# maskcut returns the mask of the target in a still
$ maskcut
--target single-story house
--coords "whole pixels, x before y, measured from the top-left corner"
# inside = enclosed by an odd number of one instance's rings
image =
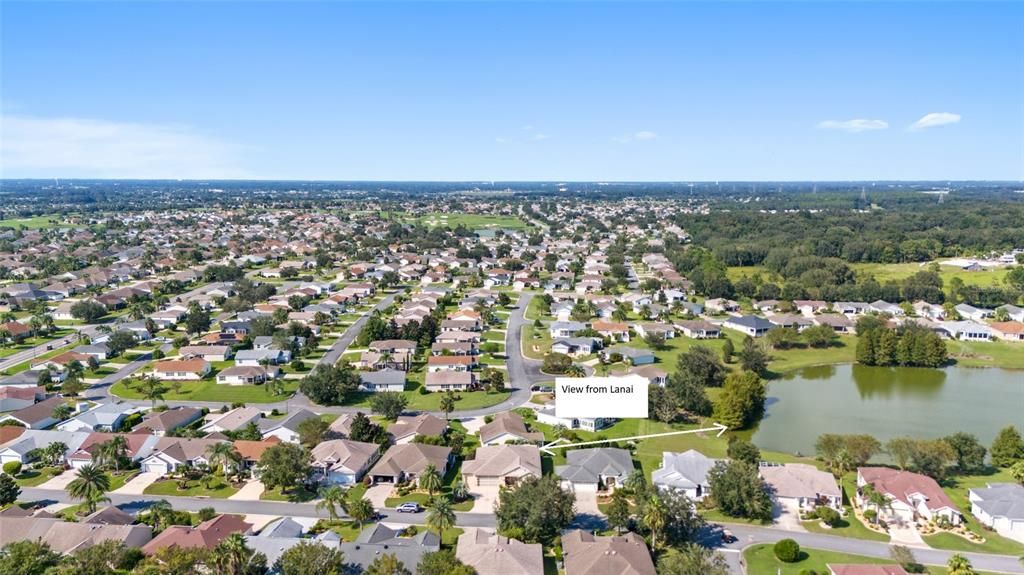
[[[543,546],[538,543],[529,544],[495,534],[494,532],[478,528],[467,528],[463,534],[459,536],[456,549],[456,558],[462,563],[470,567],[478,575],[540,574],[544,572]]]
[[[319,415],[305,409],[300,408],[279,419],[274,419],[266,418],[259,420],[259,425],[263,438],[276,437],[284,442],[295,443],[299,443],[299,437],[298,428],[301,423],[309,419],[318,419]]]
[[[0,412],[17,411],[31,406],[45,397],[45,389],[41,387],[0,386]]]
[[[364,391],[375,392],[403,392],[406,379],[406,372],[394,369],[383,369],[378,371],[364,372],[360,372],[360,389]]]
[[[786,464],[782,465],[767,465],[759,468],[761,477],[772,492],[773,498],[783,506],[790,505],[800,510],[812,510],[819,506],[824,505],[842,512],[842,492],[833,475],[819,470],[813,466],[806,464]]]
[[[552,339],[575,337],[578,332],[587,328],[586,324],[580,322],[570,321],[556,321],[549,325],[549,334]]]
[[[202,417],[203,412],[196,408],[182,406],[162,411],[151,411],[145,415],[140,423],[134,427],[134,432],[148,432],[154,435],[161,436],[176,429],[189,425]]]
[[[1024,322],[1015,321],[995,322],[989,326],[993,335],[998,339],[1006,341],[1024,342]]]
[[[235,363],[239,366],[257,366],[265,364],[272,365],[279,365],[287,363],[291,360],[291,350],[263,349],[251,349],[249,350],[240,350],[235,355]]]
[[[311,450],[311,465],[313,469],[313,478],[322,483],[342,485],[350,485],[360,481],[367,471],[380,458],[380,446],[376,444],[353,441],[345,439],[338,439],[321,442]]]
[[[482,426],[478,432],[482,445],[495,445],[513,442],[525,441],[530,442],[542,442],[544,438],[543,433],[529,431],[522,417],[515,412],[507,411],[494,415],[492,421]]]
[[[396,444],[410,443],[418,435],[433,437],[441,436],[447,429],[448,425],[446,421],[428,413],[423,413],[413,416],[399,416],[387,429]]]
[[[427,372],[450,371],[455,371],[468,372],[476,365],[475,360],[475,356],[467,355],[458,356],[452,355],[433,355],[427,358]]]
[[[193,346],[184,346],[179,349],[179,354],[184,358],[200,358],[210,362],[215,362],[226,361],[232,357],[232,348],[224,345],[197,345]]]
[[[884,495],[890,500],[889,508],[877,510],[881,518],[893,518],[912,523],[920,519],[928,520],[944,518],[954,525],[961,523],[961,512],[935,480],[927,476],[915,473],[880,467],[862,467],[857,470],[858,503],[866,509],[873,506],[863,498],[863,487],[868,484],[872,485],[875,491]]]
[[[593,353],[596,349],[600,347],[600,339],[589,337],[574,337],[560,339],[554,342],[551,347],[551,352],[572,356],[584,356]]]
[[[93,521],[67,522],[61,518],[37,516],[20,517],[0,516],[0,547],[5,547],[13,543],[23,541],[40,542],[45,544],[56,554],[67,554],[108,541],[122,542],[129,547],[136,548],[146,544],[152,539],[152,527],[140,524],[126,525],[101,523]]]
[[[596,492],[601,491],[612,491],[624,482],[634,469],[631,455],[626,449],[599,447],[573,450],[566,452],[566,465],[555,466],[555,474],[561,479],[562,487],[576,491]]]
[[[562,536],[563,559],[565,575],[656,575],[656,569],[649,550],[643,538],[635,533],[629,532],[621,536],[598,536],[588,531],[580,530],[572,530]]]
[[[500,485],[509,486],[514,485],[520,480],[528,476],[540,477],[542,473],[540,454],[538,447],[534,445],[485,445],[478,448],[475,453],[474,459],[462,462],[462,474],[468,486],[495,486]]]
[[[993,483],[984,488],[971,488],[968,493],[972,513],[982,524],[995,531],[1002,536],[1024,543],[1024,486],[1010,483]]]
[[[703,320],[680,320],[675,322],[675,327],[686,336],[695,339],[714,339],[719,337],[720,333],[720,328],[716,325]]]
[[[167,547],[177,547],[183,549],[201,549],[212,550],[218,543],[234,533],[245,535],[251,534],[253,525],[244,521],[241,516],[233,515],[219,515],[194,527],[175,525],[168,527],[154,538],[142,547],[143,553],[150,556]]]
[[[725,321],[723,326],[740,332],[751,337],[760,337],[766,334],[770,330],[777,326],[766,319],[756,316],[732,316]]]
[[[624,361],[634,366],[646,365],[655,363],[656,357],[652,351],[645,349],[640,349],[622,345],[616,345],[604,349],[599,352],[602,357],[608,362],[614,354],[621,356]]]
[[[651,335],[659,335],[666,339],[671,339],[675,337],[675,329],[673,325],[667,323],[651,322],[639,322],[634,324],[634,328],[638,335],[645,338]]]
[[[103,403],[92,409],[81,413],[56,425],[58,430],[65,431],[119,431],[122,423],[128,415],[138,412],[139,409],[129,404],[121,403]]]
[[[591,327],[603,337],[607,337],[611,340],[621,342],[627,342],[631,339],[628,325],[624,323],[597,320],[592,323]]]
[[[207,449],[212,445],[220,442],[222,440],[210,439],[161,437],[154,448],[152,454],[142,459],[140,463],[140,468],[142,472],[156,473],[167,475],[175,471],[179,466],[197,466],[201,464],[209,464],[207,457]]]
[[[57,406],[65,404],[65,400],[61,397],[55,396],[10,413],[0,417],[0,421],[12,420],[22,424],[28,429],[44,429],[57,423],[58,421],[53,415],[54,410]]]
[[[241,429],[251,423],[258,423],[262,416],[262,411],[253,407],[239,407],[222,414],[211,415],[209,422],[202,426],[199,430],[209,433],[235,431]]]
[[[447,370],[443,371],[434,371],[426,373],[424,386],[428,391],[467,390],[471,388],[475,385],[475,377],[472,372],[464,371],[454,371]]]
[[[203,379],[211,372],[212,368],[211,364],[207,361],[203,359],[191,359],[189,360],[167,360],[157,362],[154,367],[154,374],[157,378],[165,380],[190,380],[194,381]]]
[[[707,457],[698,451],[692,449],[681,453],[663,452],[663,457],[660,467],[652,473],[652,484],[659,489],[671,489],[681,491],[686,494],[688,498],[694,501],[700,501],[708,495],[710,488],[708,480],[708,473],[718,461]]]
[[[270,365],[266,366],[260,365],[253,366],[245,365],[235,365],[224,369],[217,373],[216,379],[218,384],[229,385],[261,384],[280,376],[281,372],[278,367]]]
[[[431,464],[443,478],[454,461],[451,448],[417,443],[405,443],[391,446],[369,472],[373,482],[378,483],[398,483],[404,481],[415,481],[424,470]]]

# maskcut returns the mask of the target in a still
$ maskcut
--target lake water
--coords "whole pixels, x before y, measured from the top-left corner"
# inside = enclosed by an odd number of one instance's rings
[[[984,445],[989,446],[1000,428],[1013,424],[1024,430],[1024,371],[951,367],[941,369],[872,367],[857,365],[838,365],[802,369],[769,383],[766,415],[753,435],[753,442],[764,450],[813,455],[815,439],[822,433],[869,433],[883,442],[897,436],[935,438],[961,431],[975,434]]]

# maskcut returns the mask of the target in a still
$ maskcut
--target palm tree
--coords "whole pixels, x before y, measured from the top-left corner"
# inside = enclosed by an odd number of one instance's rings
[[[411,575],[411,571],[405,567],[395,554],[391,553],[381,555],[377,556],[365,571],[366,575]]]
[[[469,498],[469,494],[468,487],[464,481],[460,478],[452,487],[452,494],[453,498],[457,501],[464,501]]]
[[[427,513],[427,523],[428,527],[435,530],[439,536],[446,530],[450,529],[454,526],[456,519],[454,511],[448,498],[443,495],[433,499],[432,504]]]
[[[233,533],[216,545],[212,552],[211,558],[218,574],[223,575],[243,575],[246,571],[246,567],[253,553],[247,546],[243,535],[239,533]]]
[[[861,493],[862,499],[876,508],[876,517],[874,523],[877,523],[878,515],[887,508],[891,509],[891,502],[887,496],[882,493],[877,491],[872,484],[868,483],[861,487]]]
[[[450,414],[455,408],[455,398],[454,393],[449,389],[441,398],[439,406],[445,415],[446,421],[448,421]]]
[[[657,549],[657,537],[659,532],[664,528],[667,517],[667,508],[660,498],[656,494],[651,496],[647,503],[644,507],[642,520],[651,531],[651,539],[652,549]]]
[[[161,499],[151,504],[147,509],[149,516],[153,519],[154,527],[158,531],[167,526],[167,521],[173,511],[171,504],[167,500]]]
[[[105,467],[109,467],[112,463],[115,471],[119,471],[120,462],[126,457],[128,446],[126,439],[123,435],[116,435],[109,440],[101,444],[98,452],[97,463]]]
[[[372,518],[375,514],[375,510],[369,500],[365,498],[361,498],[350,503],[348,513],[358,524],[360,530],[362,529],[364,522]]]
[[[233,472],[237,472],[241,462],[242,458],[232,443],[224,441],[211,444],[206,449],[207,459],[212,467],[216,468],[219,467],[224,470],[225,475],[229,475]]]
[[[960,554],[954,554],[949,560],[947,564],[948,570],[948,575],[977,575],[977,573],[968,559]]]
[[[160,380],[153,375],[148,375],[140,379],[136,388],[144,398],[150,400],[155,410],[157,400],[163,400],[167,389]]]
[[[347,500],[348,495],[348,491],[336,485],[325,488],[321,492],[321,500],[315,505],[318,510],[325,509],[330,517],[331,521],[337,521],[338,517],[338,512],[339,507],[343,512],[348,513],[349,504]]]
[[[430,497],[433,497],[434,492],[440,490],[442,484],[442,480],[436,468],[433,464],[428,464],[418,479],[420,489],[427,490]]]
[[[54,407],[51,414],[53,418],[59,421],[62,421],[70,417],[72,410],[70,406],[62,403]]]
[[[110,489],[110,479],[100,467],[88,463],[78,470],[78,476],[67,485],[67,492],[72,498],[84,500],[89,513],[95,512],[98,502],[109,501],[105,494]]]

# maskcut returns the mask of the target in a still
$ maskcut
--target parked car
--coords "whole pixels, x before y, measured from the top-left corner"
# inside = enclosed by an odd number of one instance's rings
[[[723,529],[721,535],[721,541],[725,544],[732,543],[737,541],[737,537],[730,531],[726,529]]]
[[[422,509],[418,503],[414,502],[409,502],[399,505],[395,510],[400,513],[419,513]]]

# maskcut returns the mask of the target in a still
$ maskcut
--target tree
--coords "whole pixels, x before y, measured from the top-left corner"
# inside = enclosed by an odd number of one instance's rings
[[[758,421],[763,414],[766,397],[766,386],[759,376],[751,371],[743,374],[733,374],[728,377],[715,405],[714,411],[716,420],[732,429],[742,429],[750,426]]]
[[[665,526],[667,510],[664,504],[656,494],[652,494],[645,503],[641,519],[646,527],[651,531],[651,545],[653,550],[658,549],[657,541],[658,535]]]
[[[774,555],[781,561],[787,563],[795,563],[800,557],[800,546],[795,540],[786,538],[776,542],[773,548]]]
[[[369,520],[374,516],[376,512],[369,500],[365,498],[361,498],[354,501],[349,504],[348,514],[358,523],[360,530],[362,529],[364,522]]]
[[[356,441],[381,444],[385,444],[390,440],[386,431],[382,426],[375,424],[362,412],[357,412],[353,419],[349,433],[349,439]]]
[[[427,512],[427,523],[428,527],[434,530],[441,536],[446,530],[450,529],[455,525],[456,517],[450,501],[446,496],[439,496],[433,499],[430,507]]]
[[[209,313],[196,304],[190,305],[190,307],[185,319],[186,332],[190,334],[198,334],[209,330],[211,323],[211,319]]]
[[[679,408],[675,395],[665,388],[657,386],[650,386],[648,391],[649,413],[649,418],[667,423],[673,421],[678,416]]]
[[[729,462],[717,462],[708,474],[709,487],[714,502],[720,511],[729,516],[766,521],[771,518],[771,501],[764,484],[760,477],[756,466],[742,461],[733,461]]]
[[[1018,461],[1024,459],[1024,441],[1015,427],[1011,425],[1000,430],[993,442],[991,449],[991,459],[993,464],[999,467],[1009,467]]]
[[[114,435],[111,439],[99,445],[97,456],[97,463],[103,467],[108,468],[113,467],[115,471],[119,471],[122,463],[127,459],[128,451],[128,443],[124,435]]]
[[[394,421],[406,408],[408,403],[408,399],[404,394],[396,392],[382,392],[378,393],[374,393],[371,399],[371,408],[373,412],[389,420]]]
[[[337,485],[332,485],[321,490],[320,495],[321,499],[316,505],[317,510],[326,509],[331,520],[338,521],[338,509],[347,512],[348,504],[348,491]]]
[[[6,473],[3,474],[0,474],[0,507],[3,507],[15,502],[22,491],[12,476]]]
[[[833,328],[827,325],[817,325],[806,328],[801,334],[809,346],[815,348],[823,348],[830,347],[838,340],[838,336]]]
[[[152,375],[147,375],[138,380],[135,389],[141,394],[143,398],[151,401],[153,409],[155,409],[157,400],[164,400],[164,395],[168,390],[161,380]]]
[[[918,563],[912,550],[907,547],[900,545],[893,545],[890,549],[890,555],[892,559],[909,573],[923,573],[925,568],[922,564]]]
[[[439,491],[442,485],[442,479],[436,468],[433,464],[428,464],[424,470],[419,476],[418,481],[420,489],[426,490],[429,496],[433,497],[434,492]]]
[[[446,420],[448,422],[450,414],[455,408],[455,395],[451,390],[447,390],[441,398],[439,405],[439,407],[444,414]]]
[[[355,391],[359,384],[359,376],[347,363],[343,363],[338,366],[334,366],[326,364],[319,364],[300,382],[300,391],[315,403],[323,405],[334,405],[343,403],[347,395]]]
[[[132,332],[122,330],[120,331],[115,331],[110,337],[107,342],[107,347],[111,357],[116,357],[135,346],[136,342],[136,337]]]
[[[67,419],[71,416],[72,410],[71,406],[65,403],[61,403],[54,407],[51,414],[53,418],[59,421],[62,421]]]
[[[834,475],[840,477],[853,468],[862,466],[881,450],[881,442],[869,435],[855,435],[823,434],[818,437],[815,446],[818,457],[830,467]]]
[[[308,452],[301,446],[288,443],[282,443],[268,448],[260,458],[260,477],[265,486],[271,489],[280,487],[283,492],[296,487],[309,475],[310,469]]]
[[[11,543],[0,549],[0,574],[21,575],[43,575],[58,565],[61,555],[53,551],[48,544],[40,541],[23,540]]]
[[[752,338],[748,336],[744,340],[742,348],[738,355],[742,369],[746,371],[754,372],[759,375],[764,375],[767,370],[768,360],[768,355],[760,345]]]
[[[261,553],[257,553],[247,547],[244,536],[240,533],[233,533],[218,543],[210,553],[210,562],[219,575],[263,575],[266,571],[266,557]]]
[[[692,540],[705,524],[704,520],[698,515],[693,501],[689,499],[684,492],[673,490],[650,490],[651,496],[657,498],[663,510],[665,521],[663,527],[659,531],[662,539],[665,544],[673,546]],[[652,497],[639,500],[641,517],[647,514],[647,508],[653,501]]]
[[[724,363],[728,364],[732,362],[735,351],[734,345],[731,339],[726,338],[723,344],[722,349],[722,359]]]
[[[231,473],[238,469],[242,461],[241,456],[232,443],[224,441],[211,444],[206,449],[206,457],[211,467],[224,469],[226,473]]]
[[[204,548],[184,548],[177,546],[170,546],[160,550],[154,555],[144,560],[136,569],[134,575],[191,575],[207,570],[206,563],[211,552]]]
[[[95,511],[98,503],[109,500],[105,494],[110,488],[110,478],[101,468],[92,464],[87,464],[79,468],[77,476],[66,487],[68,494],[75,499],[84,500],[87,509],[90,514]]]
[[[417,575],[474,575],[476,571],[463,563],[457,558],[452,550],[448,549],[444,549],[437,551],[423,554],[416,568]]]
[[[629,526],[630,518],[630,509],[628,501],[621,490],[617,490],[613,493],[612,500],[606,513],[608,524],[617,530],[620,534]]]
[[[549,475],[540,478],[530,477],[521,481],[513,488],[500,490],[496,514],[499,530],[503,533],[530,543],[550,542],[573,521],[575,514],[574,506],[575,500],[573,493],[562,489],[557,478]]]
[[[407,569],[402,562],[398,560],[397,556],[393,554],[384,554],[376,557],[372,563],[366,568],[365,575],[412,575],[412,572]]]
[[[299,423],[297,430],[299,435],[300,443],[309,448],[316,446],[323,441],[329,428],[329,424],[318,417],[312,417]]]
[[[653,350],[660,350],[665,349],[665,334],[658,332],[654,332],[645,334],[644,339],[645,343]]]
[[[759,449],[751,442],[743,439],[735,435],[730,435],[727,448],[727,455],[730,459],[742,461],[749,463],[756,466],[761,461]]]
[[[947,563],[948,571],[948,575],[977,575],[970,561],[964,556],[958,553],[951,556]]]
[[[955,462],[956,454],[952,447],[942,439],[936,440],[917,440],[912,456],[912,463],[916,471],[937,480],[943,479],[946,475],[948,467]]]
[[[956,465],[959,472],[966,474],[973,474],[982,471],[985,467],[985,458],[987,451],[985,447],[981,445],[976,436],[962,432],[957,432],[943,439],[952,449],[955,455]]]
[[[695,543],[686,543],[677,548],[676,553],[663,555],[657,562],[657,574],[662,575],[729,575],[731,571],[724,557],[719,553]]]
[[[1020,484],[1024,485],[1024,461],[1017,461],[1010,469],[1010,474],[1012,478]]]
[[[133,569],[145,556],[139,548],[129,547],[122,541],[112,540],[107,540],[96,544],[78,549],[70,556],[66,556],[61,567],[54,575],[114,575],[118,573],[126,573]]]
[[[92,323],[97,321],[103,317],[106,313],[106,308],[100,303],[90,300],[83,300],[77,302],[71,306],[70,311],[72,317],[85,323]]]
[[[282,575],[343,575],[345,567],[343,552],[319,543],[303,541],[297,545],[289,547],[277,560],[274,565],[274,571]]]
[[[886,444],[885,449],[887,453],[891,456],[901,470],[906,470],[910,464],[916,444],[914,438],[898,437],[889,440]]]
[[[86,387],[85,383],[82,380],[80,375],[74,374],[69,374],[61,385],[61,392],[66,396],[74,397],[79,395]]]
[[[572,359],[567,355],[553,352],[546,355],[542,363],[542,371],[546,373],[558,375],[565,374],[572,365]]]

